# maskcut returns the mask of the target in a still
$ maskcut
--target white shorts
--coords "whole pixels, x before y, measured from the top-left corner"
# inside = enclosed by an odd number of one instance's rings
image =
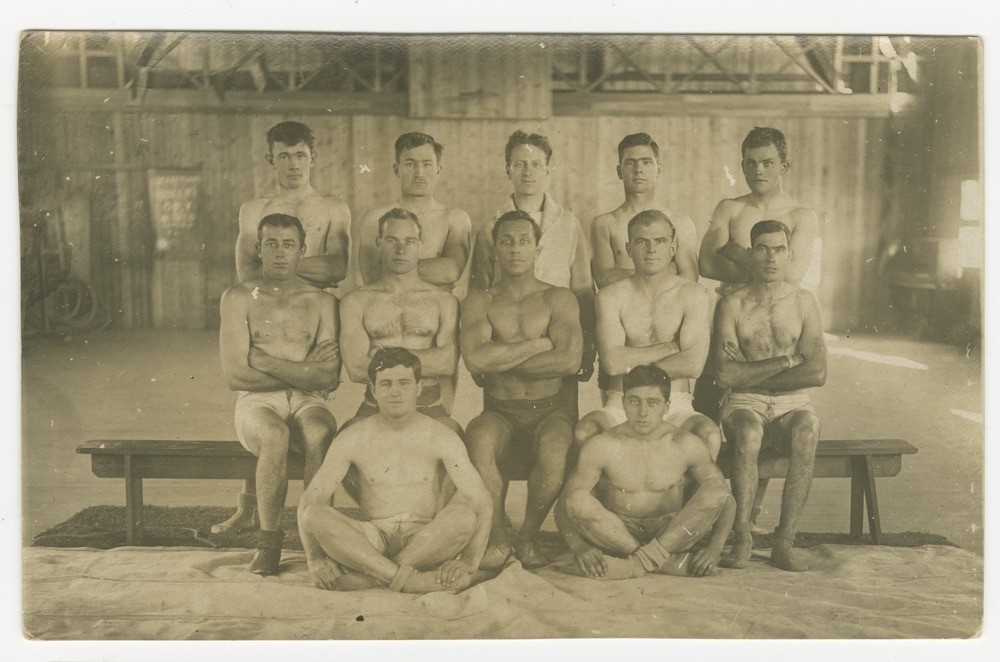
[[[255,409],[262,408],[272,410],[286,423],[302,411],[312,407],[320,407],[329,412],[333,399],[333,394],[316,393],[291,388],[282,390],[255,392],[240,391],[234,413],[234,423],[239,441],[246,449],[255,455],[259,455],[259,448],[247,441],[244,429],[244,425]],[[295,434],[289,440],[296,439]]]
[[[672,394],[662,420],[675,426],[680,427],[692,417],[697,414],[693,407],[693,395],[689,393],[680,393]],[[607,404],[601,411],[614,421],[615,425],[623,423],[627,420],[623,405],[623,396],[621,392],[610,390],[608,394]]]

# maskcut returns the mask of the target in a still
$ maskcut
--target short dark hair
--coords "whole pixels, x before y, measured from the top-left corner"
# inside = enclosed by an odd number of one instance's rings
[[[647,133],[642,132],[626,135],[620,142],[618,146],[618,151],[619,163],[621,163],[625,150],[630,147],[641,146],[649,146],[657,160],[659,159],[659,146]]]
[[[500,234],[500,228],[503,223],[515,221],[526,221],[531,224],[535,240],[536,245],[540,242],[541,236],[541,230],[537,222],[526,212],[519,210],[513,210],[505,213],[498,218],[492,228],[492,235],[493,243],[495,244]]]
[[[675,228],[669,218],[661,211],[655,210],[645,210],[640,212],[629,221],[627,228],[627,237],[631,240],[634,227],[641,226],[647,226],[659,221],[665,222],[670,227],[672,240],[675,236],[676,232]]]
[[[623,378],[623,393],[627,393],[630,389],[647,386],[655,386],[659,388],[663,394],[665,400],[669,400],[671,389],[671,380],[667,373],[656,365],[649,364],[637,366],[628,371]]]
[[[780,130],[769,127],[756,127],[748,133],[743,142],[741,149],[741,158],[745,158],[746,153],[748,149],[753,148],[765,147],[773,144],[777,151],[781,162],[787,161],[787,144],[785,136]]]
[[[516,130],[509,138],[505,147],[505,164],[508,169],[511,164],[511,156],[513,149],[520,145],[530,145],[540,149],[546,154],[546,165],[551,158],[553,151],[552,147],[547,137],[536,133],[529,134],[521,130]]]
[[[416,381],[421,381],[421,363],[419,358],[407,349],[400,347],[387,347],[379,346],[371,358],[368,368],[369,383],[374,384],[378,373],[386,369],[398,366],[404,366],[412,369]]]
[[[296,217],[287,214],[279,213],[273,213],[265,216],[259,221],[257,232],[258,242],[262,240],[263,228],[267,226],[282,228],[286,228],[293,227],[297,229],[300,241],[300,246],[304,246],[306,235],[304,228],[300,220]]]
[[[425,145],[432,145],[438,162],[441,162],[444,147],[431,136],[425,133],[417,132],[402,133],[395,142],[395,160],[398,162],[403,151],[419,147]]]
[[[280,142],[289,145],[294,145],[301,142],[306,144],[311,151],[315,151],[315,137],[311,129],[304,124],[296,121],[286,121],[275,125],[268,130],[266,136],[269,152],[273,151],[273,143]]]
[[[411,221],[416,225],[418,232],[418,238],[422,237],[422,227],[416,215],[412,211],[397,207],[389,210],[378,219],[378,236],[383,237],[384,227],[389,220],[398,219]]]
[[[786,241],[790,242],[790,238],[791,232],[785,223],[775,220],[762,220],[753,225],[750,232],[750,246],[753,247],[756,239],[761,235],[782,232],[786,235]]]

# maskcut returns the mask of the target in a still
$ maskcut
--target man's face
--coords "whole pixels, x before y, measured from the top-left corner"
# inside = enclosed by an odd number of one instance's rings
[[[516,220],[503,222],[495,244],[495,250],[502,273],[512,275],[519,275],[533,271],[538,250],[532,224],[526,220]]]
[[[382,234],[376,241],[380,256],[382,268],[396,274],[405,274],[417,267],[421,242],[417,225],[408,219],[391,218],[384,225]]]
[[[627,419],[634,431],[641,435],[648,435],[659,425],[666,410],[667,402],[661,389],[656,386],[638,386],[630,389],[624,393],[624,408]]]
[[[279,187],[283,189],[295,189],[308,185],[311,166],[315,157],[307,144],[300,142],[294,145],[289,145],[275,140],[267,156],[268,163],[275,169]]]
[[[511,161],[506,173],[513,184],[515,194],[522,195],[536,195],[544,192],[549,169],[547,164],[545,152],[539,148],[532,145],[525,144],[516,146],[511,153]]]
[[[636,273],[642,275],[653,275],[661,272],[666,269],[674,258],[676,243],[671,227],[661,220],[646,224],[639,224],[634,227],[630,239],[626,244],[626,250],[633,261]]]
[[[750,253],[752,275],[755,280],[768,283],[783,280],[785,269],[791,254],[786,236],[783,231],[759,235],[754,241]]]
[[[441,168],[437,160],[436,154],[432,145],[421,145],[421,146],[401,151],[398,161],[394,166],[394,171],[400,181],[401,192],[405,196],[432,196]]]
[[[747,149],[742,162],[742,168],[747,184],[753,193],[762,194],[775,190],[780,184],[782,176],[787,172],[788,162],[782,162],[779,156],[777,148],[772,143],[762,147],[753,147]]]
[[[621,162],[618,167],[618,175],[622,179],[626,193],[632,194],[649,192],[655,190],[660,171],[660,167],[651,147],[647,145],[627,147],[623,152]]]
[[[257,247],[262,266],[262,272],[267,278],[281,280],[293,277],[296,273],[297,265],[304,250],[298,231],[295,227],[278,227],[267,225],[262,230],[262,235]]]
[[[373,388],[373,393],[381,413],[396,418],[405,416],[416,411],[416,405],[420,390],[420,384],[415,378],[413,369],[402,365],[397,365],[377,372]]]

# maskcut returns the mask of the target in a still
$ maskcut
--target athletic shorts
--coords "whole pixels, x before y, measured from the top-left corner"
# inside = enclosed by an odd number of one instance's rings
[[[672,521],[677,513],[675,511],[656,516],[644,517],[634,517],[622,514],[616,514],[621,520],[630,534],[641,544],[645,544],[662,533]]]
[[[501,400],[485,395],[483,416],[499,421],[510,433],[510,442],[529,442],[533,448],[537,446],[537,434],[542,424],[549,421],[563,420],[572,431],[576,421],[572,411],[567,407],[563,395],[559,393],[553,396],[537,400],[518,399],[514,400]]]
[[[379,553],[392,557],[399,553],[411,538],[426,525],[430,523],[432,519],[409,513],[401,513],[392,517],[359,522],[367,539]]]
[[[815,412],[807,393],[773,395],[739,392],[733,392],[726,395],[722,403],[721,420],[724,430],[728,419],[734,413],[741,410],[750,411],[761,423],[764,429],[763,446],[773,448],[781,452],[788,452],[789,439],[786,428],[791,418],[790,414],[801,411]]]
[[[693,407],[693,394],[681,392],[681,393],[672,394],[662,420],[675,426],[680,427],[692,417],[697,414]],[[627,420],[623,404],[623,394],[616,391],[609,391],[606,406],[600,410],[613,420],[615,425],[623,423]]]
[[[447,417],[448,413],[445,408],[441,399],[441,388],[439,384],[423,387],[416,405],[417,412],[433,418],[440,418]],[[354,415],[354,419],[366,418],[378,413],[379,409],[370,384],[366,390],[364,400]]]
[[[234,422],[239,442],[250,452],[257,456],[259,450],[251,447],[245,436],[244,425],[254,410],[260,408],[269,409],[277,414],[286,423],[305,410],[312,407],[322,407],[329,413],[333,398],[331,394],[311,392],[291,388],[282,390],[254,392],[248,391],[240,391],[235,407]],[[296,439],[297,435],[291,435],[290,441]]]

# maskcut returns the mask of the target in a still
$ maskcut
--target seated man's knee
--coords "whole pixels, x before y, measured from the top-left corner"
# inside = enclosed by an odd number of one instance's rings
[[[454,504],[450,506],[453,510],[453,531],[456,536],[466,539],[466,541],[471,538],[475,531],[478,523],[478,519],[476,513],[468,504],[464,503]]]
[[[305,530],[311,532],[316,531],[318,523],[320,519],[320,510],[324,507],[317,504],[311,504],[306,506],[298,516],[298,521]]]
[[[722,442],[722,435],[720,429],[710,420],[706,418],[695,425],[692,431],[696,435],[703,440],[710,453],[712,460],[715,461],[718,457]]]
[[[727,439],[734,444],[735,449],[744,452],[751,452],[755,453],[759,451],[762,443],[764,432],[763,426],[757,417],[750,410],[738,410],[726,418],[725,425]]]
[[[814,450],[818,442],[820,430],[819,420],[814,412],[804,411],[795,414],[789,426],[789,433],[792,447],[807,451]]]
[[[478,417],[470,422],[465,434],[465,442],[471,461],[478,467],[482,463],[491,461],[495,463],[500,451],[503,433],[499,426],[488,419]]]
[[[287,454],[290,431],[285,423],[275,418],[262,418],[254,421],[251,425],[245,426],[244,430],[247,437],[259,450],[261,454],[277,454],[282,453]]]
[[[337,431],[336,419],[328,412],[304,416],[299,422],[303,443],[307,449],[316,449],[325,450],[329,445]]]
[[[544,464],[564,464],[573,444],[573,430],[570,425],[561,423],[548,426],[539,434],[538,443],[538,462]]]
[[[725,504],[727,500],[731,495],[731,491],[725,480],[712,480],[705,483],[700,486],[698,492],[708,501],[721,507]]]

